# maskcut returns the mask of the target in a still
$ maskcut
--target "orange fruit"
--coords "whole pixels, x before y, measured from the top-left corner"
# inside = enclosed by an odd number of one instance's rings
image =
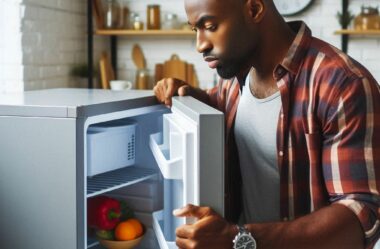
[[[120,241],[131,240],[132,240],[142,235],[143,231],[143,228],[140,222],[136,219],[128,219],[128,220],[121,222],[116,226],[115,231],[115,239]]]
[[[133,225],[133,226],[136,232],[137,237],[141,236],[143,233],[143,227],[139,220],[135,219],[136,218],[132,218],[126,221],[129,222]]]

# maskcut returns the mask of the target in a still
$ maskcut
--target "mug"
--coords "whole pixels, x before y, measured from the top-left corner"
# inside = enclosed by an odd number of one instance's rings
[[[110,83],[111,89],[114,90],[118,91],[125,90],[130,90],[132,87],[132,83],[130,81],[122,80],[111,80]]]

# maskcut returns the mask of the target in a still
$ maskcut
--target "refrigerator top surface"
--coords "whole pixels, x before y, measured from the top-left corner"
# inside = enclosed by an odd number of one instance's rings
[[[104,112],[116,111],[157,104],[152,90],[139,90],[117,91],[98,89],[77,89],[63,88],[61,89],[52,89],[29,91],[18,93],[0,94],[0,116],[15,116],[48,117],[76,117],[96,115],[101,114]]]

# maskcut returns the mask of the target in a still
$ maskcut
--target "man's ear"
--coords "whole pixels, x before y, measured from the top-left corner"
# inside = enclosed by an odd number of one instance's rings
[[[252,19],[255,23],[260,22],[264,16],[266,10],[266,6],[264,2],[266,0],[247,0],[246,5],[247,3],[248,10],[250,15]]]

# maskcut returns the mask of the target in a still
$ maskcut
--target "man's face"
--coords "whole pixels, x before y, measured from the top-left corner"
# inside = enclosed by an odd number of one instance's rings
[[[245,5],[245,1],[241,0],[185,0],[185,7],[188,17],[189,23],[197,33],[197,48],[198,52],[202,53],[210,68],[216,68],[219,75],[223,78],[227,79],[237,75],[249,67],[249,59],[253,54],[255,45],[255,41],[252,37],[247,11]]]

